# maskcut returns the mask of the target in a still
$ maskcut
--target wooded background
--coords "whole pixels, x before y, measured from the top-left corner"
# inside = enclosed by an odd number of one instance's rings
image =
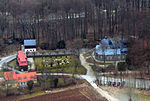
[[[111,36],[118,35],[126,35],[128,36],[144,38],[144,37],[148,38],[150,30],[149,29],[149,23],[150,23],[149,19],[150,11],[149,13],[150,4],[150,0],[0,0],[0,32],[1,44],[3,40],[17,40],[21,41],[24,39],[37,39],[38,46],[42,43],[47,43],[50,45],[49,49],[55,49],[58,41],[64,40],[65,42],[68,40],[72,40],[77,38],[86,39],[86,34],[90,33],[94,34],[94,39],[95,41],[100,39],[107,35]]]
[[[24,39],[37,39],[37,45],[45,49],[67,48],[63,46],[71,46],[69,44],[73,42],[72,40],[82,40],[83,46],[88,47],[90,45],[84,45],[91,41],[94,42],[98,41],[106,36],[117,36],[115,35],[125,36],[130,39],[129,50],[134,49],[138,50],[138,56],[143,50],[149,50],[150,28],[150,0],[0,0],[0,47],[4,47],[4,43],[8,43],[11,41],[18,44],[22,43]],[[88,38],[87,34],[93,35],[93,40],[87,40]],[[146,54],[145,52],[140,55]]]

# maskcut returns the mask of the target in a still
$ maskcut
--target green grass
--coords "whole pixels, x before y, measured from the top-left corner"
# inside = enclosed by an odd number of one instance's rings
[[[26,99],[38,96],[47,94],[43,92],[36,92],[34,93],[29,94],[25,95],[23,95],[18,99],[21,100]]]
[[[38,67],[38,71],[36,72],[42,72],[44,65],[43,63],[42,65],[42,61],[44,60],[55,59],[68,59],[69,63],[68,64],[58,65],[53,65],[51,68],[51,65],[48,65],[44,68],[48,68],[46,69],[50,72],[57,73],[55,72],[62,73],[67,73],[82,74],[86,74],[86,70],[81,64],[79,59],[75,56],[70,56],[72,57],[68,56],[67,57],[65,56],[61,57],[42,57],[44,58],[40,57],[34,59],[36,66],[37,69]],[[76,70],[75,72],[75,68],[76,66]]]
[[[35,67],[36,68],[38,68],[38,72],[37,70],[38,73],[42,72],[42,70],[44,66],[44,62],[42,63],[43,60],[52,61],[49,59],[68,59],[69,63],[67,64],[53,65],[52,69],[50,64],[49,64],[44,68],[47,68],[50,72],[57,73],[55,72],[62,73],[69,73],[82,74],[86,74],[86,70],[81,64],[79,59],[75,56],[66,56],[68,57],[64,56],[59,56],[57,57],[36,57],[32,59],[34,59]],[[12,60],[10,63],[9,61],[9,66],[14,67],[16,66],[16,59]],[[64,67],[64,71],[63,68],[58,68],[60,67]],[[77,67],[76,70],[75,72],[75,67]]]
[[[3,77],[4,75],[4,73],[2,72],[0,72],[0,77]]]
[[[58,86],[60,86],[65,85],[65,83],[63,79],[62,78],[58,78]]]
[[[16,66],[16,59],[13,60],[8,63],[9,66],[14,67]]]
[[[82,55],[85,57],[92,56],[90,55],[94,52],[92,51],[90,52],[88,52]]]
[[[89,63],[94,63],[93,59],[92,58],[88,58],[86,61]],[[99,65],[104,65],[104,61],[99,62],[95,61],[96,64]],[[113,64],[113,62],[106,62],[105,65],[109,65]]]

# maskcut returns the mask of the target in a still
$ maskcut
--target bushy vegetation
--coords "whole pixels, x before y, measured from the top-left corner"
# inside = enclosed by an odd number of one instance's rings
[[[15,59],[11,61],[7,64],[11,67],[16,67],[17,65],[17,60]]]
[[[127,65],[126,62],[119,62],[118,65],[118,71],[125,71],[127,69]]]
[[[86,53],[82,55],[85,57],[87,57],[92,55],[93,51],[89,52]]]

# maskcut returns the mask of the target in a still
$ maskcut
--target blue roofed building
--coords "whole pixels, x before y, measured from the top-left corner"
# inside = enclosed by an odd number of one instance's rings
[[[113,44],[111,40],[106,37],[104,39],[100,41],[100,45],[102,45],[106,47],[113,47]]]
[[[104,61],[104,60],[107,61],[117,61],[124,60],[126,59],[126,55],[128,50],[126,47],[127,47],[126,42],[125,40],[121,40],[121,39],[117,37],[115,38],[108,38],[106,37],[100,41],[99,45],[96,45],[96,47],[95,56],[97,60]]]
[[[36,40],[32,39],[33,40],[24,40],[24,48],[25,52],[35,52],[36,50]]]

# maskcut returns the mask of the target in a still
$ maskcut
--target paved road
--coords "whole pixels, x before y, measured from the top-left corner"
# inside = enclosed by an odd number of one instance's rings
[[[2,58],[0,62],[0,67],[2,67],[3,63],[6,63],[11,61],[16,58],[16,54],[15,54],[13,55],[12,55]]]
[[[9,62],[15,59],[16,58],[16,54],[12,55],[2,58],[0,62],[0,68],[6,68],[10,70],[15,71],[18,73],[22,73],[21,72],[11,67],[7,66],[8,61]],[[3,66],[3,64],[5,64],[6,62],[6,65]]]
[[[81,64],[82,65],[87,69],[87,74],[83,76],[82,77],[89,82],[94,89],[100,94],[104,97],[109,101],[120,101],[118,99],[113,96],[111,96],[108,92],[103,90],[97,86],[95,82],[94,82],[96,79],[94,72],[89,65],[89,63],[87,63],[83,55],[84,54],[80,54],[80,58]]]

